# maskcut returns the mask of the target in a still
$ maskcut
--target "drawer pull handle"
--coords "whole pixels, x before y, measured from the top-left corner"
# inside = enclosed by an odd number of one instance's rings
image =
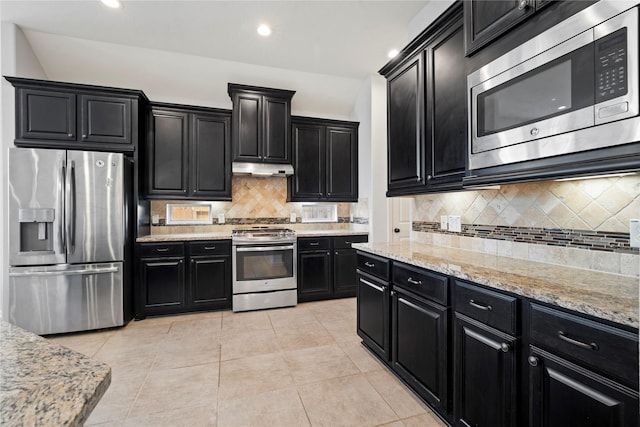
[[[595,343],[585,343],[574,339],[569,337],[562,331],[558,331],[558,337],[562,340],[566,342],[574,345],[584,349],[596,351],[599,350],[599,346]]]
[[[510,349],[510,345],[506,343],[501,343],[501,348],[502,352],[507,353],[508,353]]]
[[[311,242],[310,241],[309,246],[319,246],[319,242]]]
[[[156,248],[157,252],[166,252],[170,249],[168,248],[157,248],[157,250]]]
[[[415,280],[411,277],[410,276],[407,280],[408,283],[415,285],[422,285],[422,282],[419,280]]]
[[[373,268],[375,267],[375,264],[373,263],[365,262],[364,264],[366,267]]]
[[[205,246],[204,249],[207,250],[214,250],[217,248],[214,246]]]
[[[472,299],[470,300],[469,301],[469,305],[471,305],[471,306],[484,311],[492,311],[492,306],[490,305],[482,305],[477,303]]]
[[[350,245],[354,242],[349,241],[345,241],[346,246],[347,245]]]

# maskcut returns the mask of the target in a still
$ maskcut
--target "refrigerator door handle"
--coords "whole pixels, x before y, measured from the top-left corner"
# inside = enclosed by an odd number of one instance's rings
[[[94,269],[66,270],[44,271],[36,271],[14,272],[9,273],[9,277],[20,277],[43,276],[49,276],[72,275],[85,275],[98,274],[113,273],[118,271],[118,267],[108,267],[110,268]]]
[[[63,159],[60,169],[60,173],[58,187],[58,191],[61,196],[59,198],[59,205],[58,216],[63,215],[64,211],[65,201],[63,189],[66,190],[66,163]],[[63,217],[59,219],[59,231],[61,239],[62,247],[62,252],[66,254],[66,243],[65,222]]]
[[[67,238],[69,250],[69,254],[73,254],[75,251],[76,220],[76,185],[75,162],[72,160],[70,165],[69,180],[67,188],[68,204],[67,214],[70,216],[67,222],[68,235]]]

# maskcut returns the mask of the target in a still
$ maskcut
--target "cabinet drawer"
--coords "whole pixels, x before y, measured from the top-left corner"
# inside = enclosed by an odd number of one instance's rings
[[[326,250],[329,250],[331,245],[331,239],[328,237],[321,237],[317,238],[298,238],[298,251]]]
[[[145,257],[170,256],[182,256],[184,253],[184,247],[183,242],[165,242],[161,243],[148,243],[140,244],[140,256]]]
[[[437,302],[446,306],[448,302],[447,293],[447,286],[448,280],[447,276],[441,275],[436,273],[402,264],[394,263],[393,268],[393,284],[400,287]]]
[[[531,343],[547,349],[553,352],[561,354],[570,359],[581,361],[596,370],[605,372],[623,381],[633,381],[637,390],[638,384],[638,335],[557,310],[531,303]]]
[[[352,243],[360,243],[368,241],[368,235],[351,235],[349,236],[337,236],[333,237],[333,249],[347,249],[351,248]]]
[[[454,297],[455,310],[470,317],[495,328],[513,335],[517,335],[518,303],[519,299],[476,286],[457,280],[455,282]]]
[[[369,254],[358,252],[357,255],[357,268],[361,271],[365,272],[382,279],[388,281],[390,276],[389,272],[390,260],[384,258]]]
[[[190,242],[188,243],[190,255],[208,255],[212,254],[225,255],[230,255],[231,244],[229,240],[216,240],[214,241],[206,241]]]

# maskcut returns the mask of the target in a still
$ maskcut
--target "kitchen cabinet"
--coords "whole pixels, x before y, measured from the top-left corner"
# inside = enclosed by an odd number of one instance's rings
[[[518,331],[518,299],[455,279],[454,288],[455,323],[454,330],[454,416],[456,426],[493,426],[497,427],[518,426],[520,417],[520,386],[518,366],[519,360],[519,339],[512,335]]]
[[[146,98],[141,91],[18,78],[6,77],[16,87],[16,146],[38,148],[64,148],[85,150],[132,152],[138,147],[140,124],[139,126],[140,109],[146,104]]]
[[[227,309],[231,307],[231,244],[229,240],[218,240],[214,241],[144,243],[138,244],[139,270],[136,310],[136,318],[140,319],[150,315],[159,315],[218,309]]]
[[[295,173],[288,180],[289,201],[357,201],[358,195],[358,123],[293,116],[292,121],[292,161]]]
[[[358,282],[357,287],[357,332],[367,347],[386,363],[389,363],[391,356],[390,329],[390,298],[389,271],[390,261],[384,258],[369,254],[358,252],[357,257],[358,268],[357,273]]]
[[[515,26],[520,22],[534,14],[539,2],[541,7],[546,1],[532,0],[471,0],[464,2],[465,31],[466,45],[466,54],[470,55],[485,45]]]
[[[379,71],[387,80],[388,120],[388,196],[395,196],[461,189],[465,169],[467,148],[466,75],[461,3],[456,3],[404,49],[397,59],[393,60]]]
[[[393,287],[391,291],[391,368],[412,387],[417,394],[441,412],[447,414],[449,406],[449,309],[440,303],[447,301],[448,287],[448,277],[394,262],[392,267]]]
[[[231,116],[227,110],[191,107],[154,103],[150,113],[150,127],[146,153],[147,197],[152,198],[219,200],[231,200],[231,154],[230,131]]]
[[[364,242],[368,239],[366,235],[352,235],[350,236],[320,237],[316,238],[302,237],[298,239],[298,301],[302,302],[343,297],[352,297],[356,295],[357,281],[356,275],[357,261],[356,250],[351,248],[352,243]]]
[[[233,104],[232,121],[232,133],[233,161],[244,162],[291,163],[290,125],[291,115],[291,99],[296,92],[284,90],[250,86],[228,83],[228,92]]]

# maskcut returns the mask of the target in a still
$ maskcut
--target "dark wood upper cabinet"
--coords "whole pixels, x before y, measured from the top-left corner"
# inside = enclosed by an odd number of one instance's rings
[[[146,163],[147,185],[147,196],[151,198],[179,198],[213,200],[231,200],[231,154],[230,131],[231,118],[228,110],[220,110],[197,107],[178,106],[171,104],[153,104],[150,115],[149,136],[147,143]]]
[[[228,92],[233,104],[232,121],[232,133],[233,161],[247,162],[290,163],[291,159],[290,125],[291,115],[291,99],[296,92],[284,90],[250,86],[228,83]]]
[[[141,91],[9,77],[5,77],[16,87],[16,146],[39,148],[55,148],[123,152],[133,152],[137,149],[140,129],[139,124],[140,110],[147,100]]]
[[[466,34],[466,54],[469,55],[507,31],[521,21],[535,13],[536,5],[534,0],[472,0],[464,2],[464,10]]]
[[[294,169],[294,175],[289,178],[289,201],[357,201],[358,195],[358,123],[303,117],[292,117],[292,161]]]
[[[393,60],[379,71],[387,79],[388,119],[388,196],[395,196],[461,189],[466,164],[467,148],[466,83],[462,6],[459,2],[454,5],[413,41]]]

